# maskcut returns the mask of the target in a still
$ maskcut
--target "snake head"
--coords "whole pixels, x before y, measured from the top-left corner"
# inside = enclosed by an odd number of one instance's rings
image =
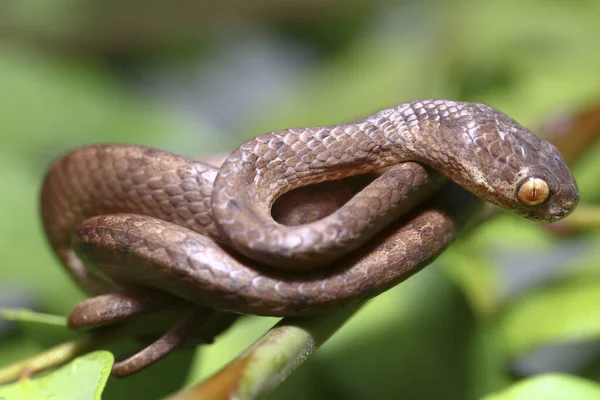
[[[539,138],[529,130],[502,112],[486,104],[443,101],[432,101],[424,118],[428,121],[434,120],[440,126],[430,125],[434,140],[427,141],[428,147],[419,149],[423,161],[432,161],[432,166],[475,194],[496,205],[531,220],[543,222],[554,222],[570,214],[578,204],[579,192],[574,178],[565,161],[555,146]],[[436,128],[449,134],[436,134]]]
[[[540,140],[539,151],[539,163],[523,166],[515,178],[515,190],[514,195],[516,199],[515,208],[516,213],[530,219],[543,222],[552,222],[560,220],[570,214],[577,206],[580,194],[575,180],[557,148],[548,142]]]
[[[579,191],[575,180],[566,162],[556,147],[540,138],[516,121],[499,111],[487,105],[471,103],[473,120],[477,123],[468,133],[469,138],[474,146],[475,157],[470,159],[481,182],[492,195],[490,201],[528,219],[541,222],[554,222],[567,216],[575,209],[579,200]]]

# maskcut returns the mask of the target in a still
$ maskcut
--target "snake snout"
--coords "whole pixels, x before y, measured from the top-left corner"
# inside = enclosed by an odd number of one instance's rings
[[[556,194],[554,203],[549,211],[554,221],[561,219],[567,216],[572,213],[577,206],[579,202],[580,194],[577,186],[573,183],[572,185],[565,185],[566,187],[561,188],[560,192]]]

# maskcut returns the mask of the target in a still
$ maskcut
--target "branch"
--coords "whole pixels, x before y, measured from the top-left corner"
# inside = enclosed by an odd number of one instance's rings
[[[301,318],[286,318],[282,320],[234,360],[210,378],[198,385],[172,396],[168,400],[217,399],[256,399],[265,395],[277,386],[323,344],[359,310],[364,303],[360,303],[331,313]]]

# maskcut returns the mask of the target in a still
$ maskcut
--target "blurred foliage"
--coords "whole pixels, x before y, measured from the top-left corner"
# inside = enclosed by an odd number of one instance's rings
[[[536,399],[553,400],[571,399],[590,400],[596,399],[600,397],[600,387],[582,379],[560,374],[549,374],[527,379],[500,393],[487,396],[483,400],[526,400],[534,398]]]
[[[235,2],[242,8],[228,8],[219,2],[154,1],[152,7],[136,2],[45,2],[10,0],[0,4],[0,180],[3,184],[0,199],[0,288],[18,289],[20,301],[35,309],[63,315],[83,296],[52,256],[39,225],[38,194],[44,172],[54,158],[74,147],[91,142],[126,142],[150,145],[190,156],[228,150],[252,136],[280,128],[334,123],[359,118],[384,107],[419,98],[448,98],[489,103],[535,130],[551,119],[596,105],[600,97],[600,53],[595,51],[600,35],[600,0],[415,1],[329,1],[321,13],[315,2],[283,1]],[[552,386],[566,398],[590,398],[599,391],[593,381],[600,379],[600,331],[598,254],[600,230],[594,228],[578,235],[556,236],[543,227],[509,215],[501,215],[450,249],[434,264],[401,285],[369,302],[327,343],[268,398],[275,399],[385,398],[452,399],[502,399],[535,398]],[[109,379],[105,399],[162,396],[207,377],[228,362],[273,325],[276,319],[249,317],[241,320],[212,346],[199,347],[189,369],[190,352],[180,351],[138,376],[124,380]],[[573,167],[582,195],[582,206],[593,206],[600,195],[600,144],[594,144]],[[49,344],[14,328],[0,336],[0,366],[37,354]],[[554,370],[581,376],[552,375],[520,381],[524,377]],[[248,55],[260,51],[261,64]],[[225,126],[214,115],[225,115]]]

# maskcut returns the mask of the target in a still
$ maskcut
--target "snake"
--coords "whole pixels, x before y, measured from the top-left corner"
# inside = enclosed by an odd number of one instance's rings
[[[228,244],[246,256],[272,266],[290,270],[312,269],[327,264],[341,253],[362,245],[361,225],[351,223],[362,217],[361,213],[334,221],[320,221],[297,227],[286,227],[273,220],[270,211],[273,201],[282,194],[300,186],[379,169],[405,161],[414,161],[432,167],[474,194],[494,204],[528,219],[550,222],[563,218],[577,205],[579,191],[566,163],[554,146],[543,140],[505,114],[487,105],[443,100],[413,101],[381,112],[363,120],[348,124],[277,131],[250,140],[231,154],[221,167],[212,195],[213,212],[220,232],[228,238]]]
[[[326,126],[287,129],[264,134],[246,142],[228,156],[220,168],[156,149],[130,145],[93,145],[75,150],[57,160],[47,172],[41,192],[41,215],[46,235],[54,252],[79,285],[93,294],[112,293],[124,287],[157,289],[200,306],[240,313],[279,316],[302,315],[324,312],[377,295],[407,278],[437,257],[454,239],[460,217],[473,196],[533,221],[554,222],[569,215],[579,202],[579,190],[570,170],[557,149],[502,112],[486,104],[441,100],[422,100],[401,104],[354,122]],[[296,189],[379,172],[379,176],[332,212],[292,224],[275,220],[273,205]],[[450,186],[440,200],[435,194],[441,185]],[[416,207],[426,201],[427,207]]]

